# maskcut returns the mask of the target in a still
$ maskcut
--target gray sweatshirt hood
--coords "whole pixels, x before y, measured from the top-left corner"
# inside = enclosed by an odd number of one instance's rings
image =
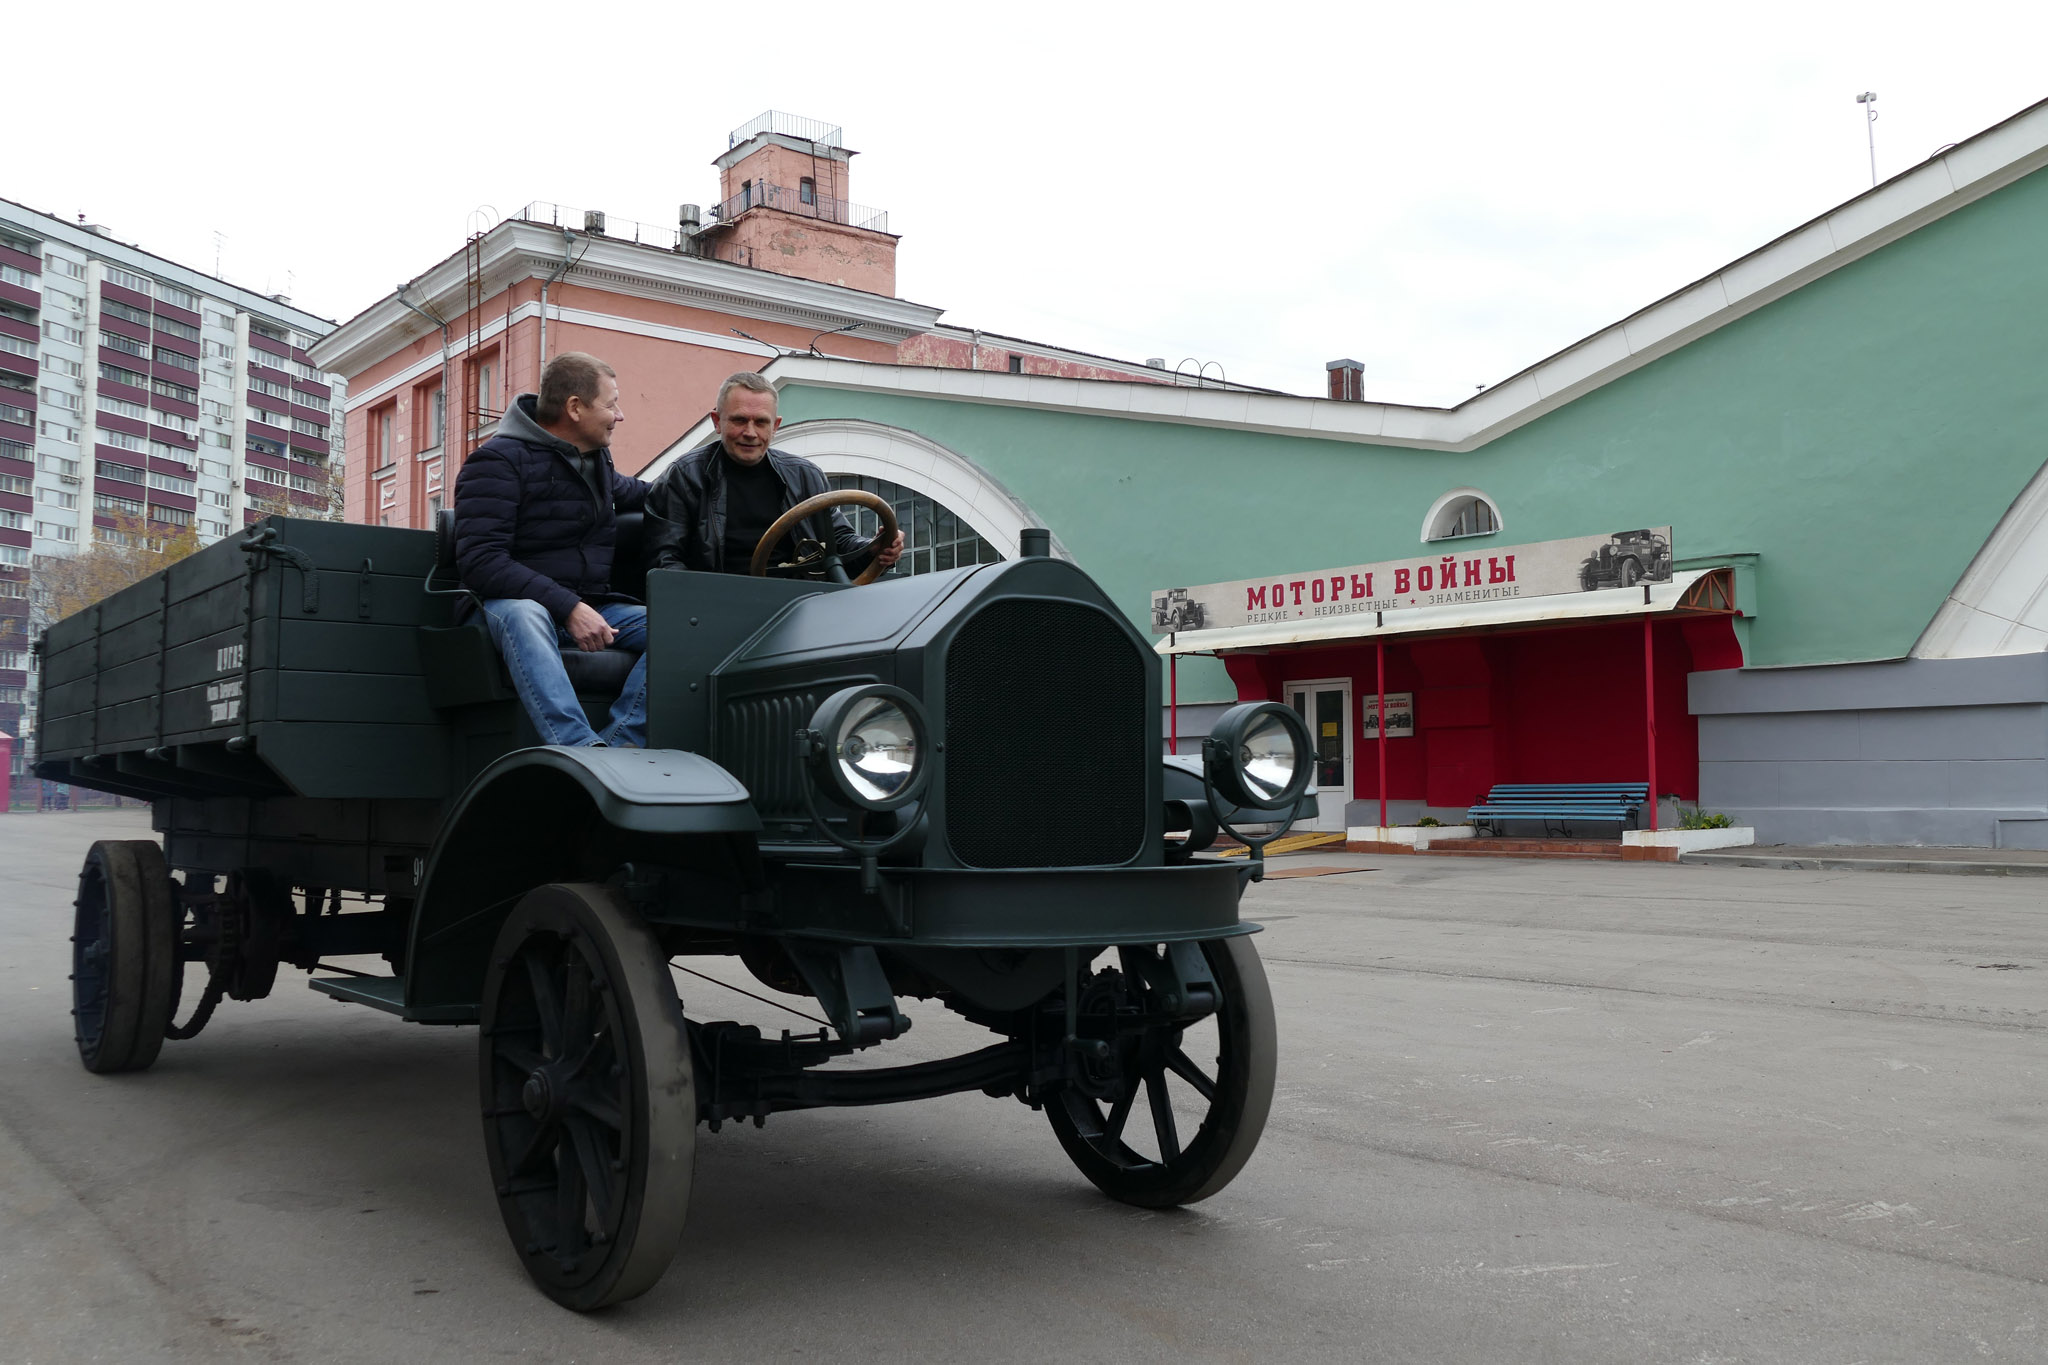
[[[555,436],[540,425],[533,414],[537,399],[537,394],[528,393],[519,395],[498,421],[498,433],[559,452],[576,462],[585,454],[572,444]],[[601,448],[591,454],[608,455],[608,448]]]

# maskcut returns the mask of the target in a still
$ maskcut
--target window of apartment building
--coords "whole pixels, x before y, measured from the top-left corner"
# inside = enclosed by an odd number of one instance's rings
[[[262,437],[251,435],[246,438],[246,447],[251,452],[282,457],[285,449],[281,443]]]
[[[33,448],[29,444],[0,437],[0,457],[27,462],[32,458]],[[24,487],[17,488],[0,482],[0,491],[27,493],[28,489],[24,480]],[[21,476],[4,475],[0,479],[13,479]]]
[[[41,364],[44,369],[55,374],[76,378],[82,377],[83,367],[81,362],[64,358],[51,353],[46,352],[41,355]]]
[[[45,253],[44,260],[47,272],[64,275],[76,279],[83,279],[86,275],[85,265],[51,253]]]
[[[27,514],[7,509],[0,509],[0,527],[11,529],[25,529],[28,525],[29,519]]]
[[[148,487],[187,496],[195,496],[197,491],[195,480],[151,470],[148,477]]]
[[[196,438],[199,433],[198,423],[195,419],[153,408],[149,420],[159,427],[177,431],[186,436]]]
[[[495,415],[501,411],[497,398],[495,354],[490,358],[480,363],[475,370],[477,405],[482,413]]]
[[[76,526],[65,524],[39,521],[35,523],[34,533],[37,537],[62,542],[74,542],[78,539]]]
[[[0,420],[18,425],[27,426],[34,418],[34,414],[31,410],[0,401]]]
[[[30,553],[27,547],[7,545],[0,547],[0,563],[15,565],[27,565],[30,561]]]
[[[31,593],[30,584],[24,580],[16,579],[0,580],[0,598],[15,598],[24,599],[30,597]]]
[[[46,405],[68,411],[82,411],[82,401],[81,396],[45,386],[41,390],[41,399]]]
[[[146,483],[147,473],[142,467],[129,465],[111,460],[100,459],[95,461],[95,471],[97,479],[110,479],[118,482],[131,483],[141,486]]]
[[[323,440],[327,439],[329,428],[324,425],[301,418],[295,417],[292,420],[292,430],[298,434],[308,436],[318,440]]]
[[[196,404],[199,396],[196,388],[159,377],[151,380],[151,389],[153,393],[187,403]]]
[[[232,404],[224,401],[212,399],[203,399],[200,404],[203,416],[217,422],[225,422],[231,419],[233,410]],[[223,439],[218,444],[227,444],[227,440]]]
[[[1018,354],[1013,353],[1008,356],[1008,372],[1014,374],[1022,374],[1024,370],[1024,357]]]
[[[41,436],[67,444],[77,445],[80,434],[78,429],[59,421],[44,420],[38,422],[38,431]]]
[[[82,331],[64,325],[53,320],[46,320],[43,324],[43,334],[49,338],[73,345],[83,345],[84,335]]]
[[[119,367],[106,362],[100,362],[98,366],[99,377],[104,380],[147,390],[150,385],[149,376],[144,373]]]
[[[288,386],[252,375],[249,381],[249,389],[268,396],[287,400],[292,393]]]
[[[121,334],[102,330],[99,334],[100,346],[140,358],[146,358],[151,350],[147,344]]]
[[[0,650],[0,669],[19,671],[26,671],[29,665],[29,652],[24,650]]]
[[[18,337],[11,334],[0,333],[0,350],[26,357],[33,357],[36,352],[36,344],[31,340]]]
[[[28,272],[10,264],[0,264],[0,281],[20,287],[39,290],[42,282],[40,274]]]
[[[113,494],[96,492],[94,496],[94,512],[104,515],[118,516],[123,515],[138,516],[142,513],[144,505],[140,498],[129,498],[117,496]]]
[[[11,370],[0,370],[0,386],[23,393],[31,393],[35,387],[35,376],[24,374]]]
[[[105,268],[105,278],[110,282],[140,293],[149,294],[151,282],[148,277],[108,264]]]
[[[196,295],[182,288],[158,281],[155,286],[155,294],[158,299],[189,311],[198,311],[198,299]]]
[[[153,325],[157,331],[178,337],[187,341],[196,342],[202,340],[199,328],[175,319],[168,318],[162,315],[156,315],[153,320]]]
[[[76,508],[78,504],[78,494],[60,489],[45,487],[37,491],[37,500],[46,504],[61,508]],[[26,493],[30,481],[13,476],[7,476],[7,482],[23,484],[21,488],[10,488],[5,491]]]
[[[110,413],[138,421],[150,421],[150,410],[146,405],[111,397],[103,393],[98,396],[98,405],[102,413]]]
[[[178,526],[191,526],[193,519],[193,512],[184,509],[168,507],[152,504],[149,509],[149,519],[154,522]]]
[[[802,177],[799,181],[799,194],[800,202],[805,205],[813,205],[817,202],[815,180],[810,177]]]
[[[202,458],[197,463],[198,470],[201,475],[220,478],[228,478],[231,469],[227,463],[219,461]]]
[[[204,444],[220,448],[231,449],[233,443],[231,434],[226,432],[213,430],[206,430],[201,433],[201,439]],[[214,421],[221,421],[226,419],[212,414],[208,414]]]
[[[73,459],[69,459],[51,454],[45,453],[39,456],[38,463],[40,469],[73,481],[78,478],[79,461]]]
[[[204,495],[204,500],[211,505],[225,508],[232,507],[232,492],[217,490],[207,490]]]
[[[110,316],[146,327],[152,322],[151,313],[110,299],[102,299],[101,310],[103,316]]]
[[[195,522],[200,535],[215,538],[224,537],[228,532],[228,524],[223,521],[216,521],[200,518]]]
[[[83,317],[85,313],[85,299],[54,287],[46,286],[43,291],[43,305],[44,311],[60,310],[67,311],[74,317]]]
[[[225,359],[231,361],[235,358],[236,351],[232,343],[209,339],[203,342],[205,354],[208,358]]]
[[[280,343],[289,344],[290,336],[287,330],[264,320],[252,317],[250,324],[250,332]]]
[[[163,441],[152,439],[149,443],[148,452],[152,457],[173,461],[183,464],[190,462],[190,453],[182,448]]]
[[[200,361],[181,352],[158,346],[153,349],[153,359],[158,363],[195,373],[200,370]]]
[[[444,387],[436,387],[433,391],[428,405],[429,411],[429,438],[427,442],[428,447],[439,449],[445,441],[446,415],[446,392]]]
[[[42,239],[25,236],[18,232],[5,228],[0,228],[0,244],[28,255],[34,255],[41,251],[43,244]]]

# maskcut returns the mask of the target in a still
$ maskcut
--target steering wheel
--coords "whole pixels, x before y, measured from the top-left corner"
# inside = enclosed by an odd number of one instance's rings
[[[899,526],[893,507],[877,494],[855,489],[841,489],[815,495],[789,508],[765,531],[752,555],[750,570],[752,576],[766,576],[775,546],[800,522],[808,517],[836,506],[858,506],[877,513],[881,528],[871,544],[878,550],[894,542]],[[877,557],[871,557],[868,567],[856,578],[849,580],[836,552],[821,546],[814,555],[800,555],[791,567],[809,568],[822,561],[828,581],[863,586],[872,582],[884,571]]]

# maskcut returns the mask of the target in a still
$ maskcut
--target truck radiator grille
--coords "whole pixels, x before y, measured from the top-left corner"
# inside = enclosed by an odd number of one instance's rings
[[[1069,602],[1010,599],[991,604],[962,627],[949,647],[946,674],[946,835],[955,854],[968,866],[1122,865],[1140,853],[1147,830],[1147,764],[1158,748],[1158,717],[1146,715],[1144,663],[1125,631],[1100,610]]]
[[[800,784],[808,781],[796,752],[794,733],[808,724],[818,705],[817,693],[803,692],[741,698],[725,704],[720,714],[717,760],[747,787],[763,820],[808,819]]]

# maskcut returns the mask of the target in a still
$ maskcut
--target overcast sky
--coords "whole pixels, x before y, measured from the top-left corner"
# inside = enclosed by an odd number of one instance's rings
[[[368,0],[348,5],[117,4],[42,13],[41,57],[10,64],[10,106],[24,116],[0,196],[106,224],[119,238],[211,271],[237,282],[343,320],[460,246],[475,209],[547,200],[669,226],[680,202],[714,203],[726,133],[769,107],[842,125],[854,150],[852,197],[891,214],[903,297],[945,308],[945,321],[1133,359],[1217,361],[1230,379],[1314,394],[1332,357],[1362,360],[1368,399],[1455,403],[1869,187],[1860,91],[1877,92],[1877,172],[1886,178],[2048,96],[2048,5],[2018,3],[1530,4],[1164,5],[940,5],[428,4]]]

